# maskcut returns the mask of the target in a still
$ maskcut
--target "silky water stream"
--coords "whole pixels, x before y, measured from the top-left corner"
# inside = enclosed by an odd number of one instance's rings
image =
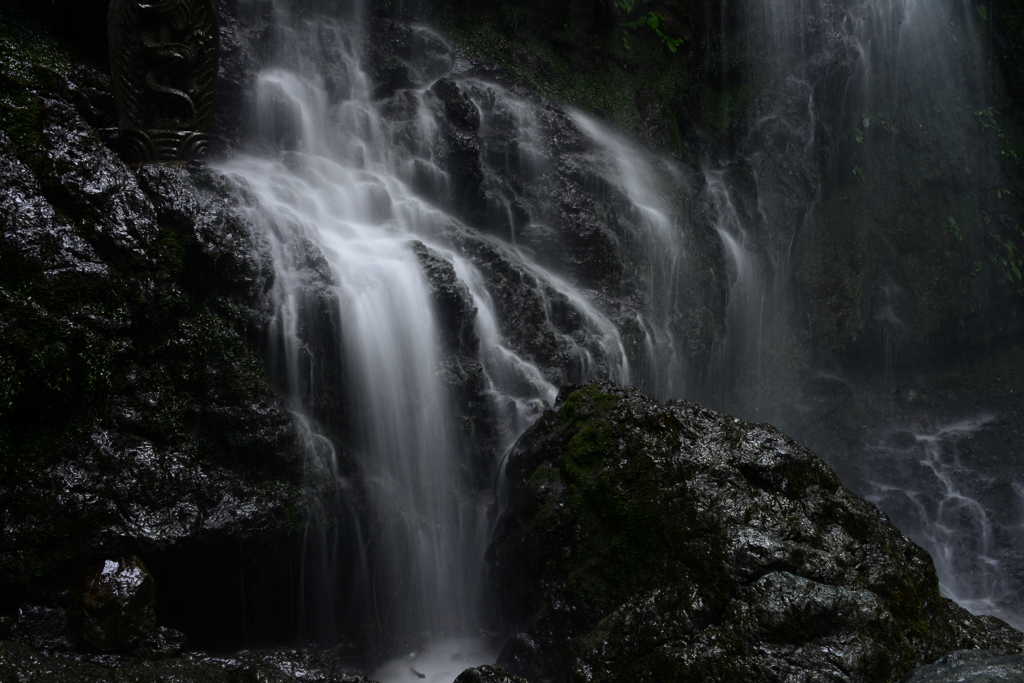
[[[1005,545],[1021,542],[1021,525],[995,519],[992,511],[985,503],[999,477],[984,473],[971,461],[977,459],[973,438],[999,419],[996,415],[980,414],[952,422],[936,422],[924,416],[909,425],[879,429],[866,439],[862,463],[863,481],[858,487],[867,498],[883,509],[900,528],[930,553],[935,563],[943,593],[976,614],[993,614],[1024,631],[1024,619],[1021,615],[1021,599],[1000,556]],[[1021,502],[1020,486],[1012,486],[1012,502]],[[999,517],[1013,516],[1013,511],[1003,509]],[[1004,538],[1007,533],[1017,538]]]
[[[254,219],[262,228],[273,252],[275,317],[269,347],[278,378],[305,433],[307,486],[315,502],[306,535],[301,603],[307,638],[344,655],[354,633],[380,654],[404,652],[408,656],[385,664],[374,674],[381,681],[408,680],[413,670],[430,681],[451,682],[464,668],[493,660],[483,554],[492,528],[502,455],[554,399],[559,383],[605,378],[629,383],[632,369],[619,331],[588,294],[511,242],[468,229],[422,187],[425,174],[440,188],[451,182],[435,155],[438,127],[428,88],[453,68],[437,36],[417,27],[419,42],[434,48],[433,57],[410,62],[419,84],[383,101],[375,100],[360,62],[362,34],[360,23],[298,16],[278,6],[274,12],[276,53],[258,75],[253,103],[254,153],[223,161],[221,168],[251,192]],[[451,288],[471,304],[473,334],[462,334],[478,365],[487,421],[496,426],[490,463],[473,462],[473,442],[464,433],[471,418],[460,412],[446,375],[451,358],[426,262],[455,276]],[[492,292],[508,272],[525,281],[546,315],[572,319],[571,335],[546,322],[559,351],[557,368],[542,366],[515,348]],[[532,108],[492,85],[472,83],[478,96],[501,101],[500,111],[515,117],[521,144],[516,163],[526,170],[551,164],[543,149],[530,150]],[[636,207],[651,232],[649,248],[665,256],[666,278],[674,266],[667,214],[648,196]],[[648,372],[673,356],[672,337],[653,320],[642,320],[650,334]],[[614,176],[626,147],[603,147],[595,141],[595,166]],[[598,138],[604,131],[580,113],[577,123]],[[481,253],[502,265],[501,274],[481,263]],[[330,44],[333,62],[324,62],[323,44]],[[340,406],[340,414],[324,414],[323,405]],[[406,115],[394,117],[395,100],[400,100]]]

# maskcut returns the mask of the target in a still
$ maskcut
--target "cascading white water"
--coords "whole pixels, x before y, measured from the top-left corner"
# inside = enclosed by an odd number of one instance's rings
[[[762,335],[765,299],[771,295],[761,271],[762,267],[756,256],[757,248],[735,203],[730,186],[723,172],[706,170],[706,180],[716,213],[714,227],[723,246],[730,286],[727,319],[728,330],[726,339],[718,350],[714,371],[719,400],[729,401],[724,395],[732,384],[731,378],[738,374],[744,375],[747,382],[756,385],[762,376]]]
[[[721,91],[736,91],[740,83],[772,82],[771,95],[754,104],[735,151],[707,150],[700,163],[711,205],[711,219],[722,246],[729,287],[726,336],[714,353],[709,390],[719,408],[749,415],[792,397],[794,387],[785,374],[792,363],[786,295],[791,276],[790,257],[794,239],[803,227],[814,199],[818,177],[822,76],[814,60],[833,59],[843,41],[823,37],[831,5],[804,0],[720,2],[720,8]],[[747,65],[751,73],[737,74],[726,55],[738,48],[758,57]],[[730,45],[730,38],[743,46]]]
[[[672,195],[692,195],[692,190],[672,162],[655,156],[625,140],[621,135],[576,110],[572,115],[575,123],[595,144],[596,150],[588,157],[604,181],[624,195],[632,207],[631,225],[637,242],[633,259],[644,280],[643,290],[646,297],[646,310],[637,316],[636,325],[643,333],[643,341],[637,360],[640,371],[633,379],[634,384],[656,398],[664,400],[686,395],[686,375],[680,340],[669,322],[679,315],[681,280],[686,274],[681,211],[677,200],[673,202]]]
[[[942,593],[976,614],[993,614],[1024,631],[1020,600],[1008,582],[1009,576],[999,557],[992,514],[977,498],[977,492],[985,490],[992,482],[974,472],[972,466],[963,460],[962,445],[987,427],[996,417],[991,415],[980,415],[952,423],[919,425],[916,429],[886,429],[869,443],[862,465],[863,482],[859,487],[867,499],[875,503],[931,555],[935,563]]]
[[[412,188],[427,173],[438,187],[450,182],[432,155],[438,130],[429,106],[429,86],[452,66],[450,61],[419,72],[421,84],[399,94],[417,113],[398,122],[381,112],[388,104],[375,101],[361,65],[360,25],[323,18],[305,19],[279,7],[275,11],[279,50],[257,77],[252,123],[260,152],[227,160],[220,167],[252,191],[255,221],[263,226],[274,257],[276,314],[270,347],[283,386],[306,433],[309,488],[320,496],[320,515],[309,522],[304,604],[310,628],[337,639],[339,611],[349,610],[377,635],[382,650],[415,649],[415,658],[387,665],[376,674],[384,681],[408,677],[410,666],[437,681],[450,681],[463,669],[493,657],[480,642],[461,640],[438,646],[438,639],[476,635],[487,616],[483,555],[491,525],[492,490],[474,488],[463,473],[465,461],[454,402],[444,381],[438,314],[419,255],[423,249],[450,265],[472,302],[479,357],[489,409],[500,432],[495,453],[499,457],[555,397],[558,381],[508,343],[488,279],[473,255],[484,249],[529,278],[549,317],[567,306],[579,323],[578,331],[557,338],[569,379],[584,381],[605,377],[628,383],[631,366],[619,331],[582,290],[508,243],[475,233]],[[331,434],[343,433],[346,457],[357,462],[358,476],[346,476],[333,442],[307,415],[325,383],[344,384],[344,414],[318,417],[332,423]],[[521,155],[530,156],[525,107],[495,86],[476,84],[492,97],[505,98],[508,110],[523,111]],[[669,220],[648,202],[639,207],[655,230],[670,230]],[[324,64],[321,47],[328,42],[338,63]],[[346,588],[336,585],[340,565],[346,565]],[[317,355],[339,359],[333,371]],[[468,239],[477,251],[463,248]]]

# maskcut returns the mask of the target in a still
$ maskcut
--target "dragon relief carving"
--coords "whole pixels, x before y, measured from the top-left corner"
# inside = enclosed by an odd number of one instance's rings
[[[111,0],[108,17],[108,30],[115,102],[117,107],[120,134],[116,143],[117,151],[130,162],[191,160],[204,153],[208,145],[213,113],[213,104],[219,52],[219,29],[213,0]]]

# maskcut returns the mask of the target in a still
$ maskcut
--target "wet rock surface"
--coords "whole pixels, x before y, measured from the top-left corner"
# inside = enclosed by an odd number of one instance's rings
[[[243,189],[201,165],[128,167],[103,145],[101,130],[114,124],[108,76],[66,53],[43,28],[4,11],[5,50],[0,70],[4,91],[18,95],[0,100],[0,333],[0,492],[4,529],[0,545],[0,598],[4,612],[25,602],[70,607],[70,591],[97,561],[129,555],[141,557],[161,585],[166,625],[198,629],[199,640],[218,631],[217,619],[195,618],[197,604],[214,604],[228,621],[241,607],[240,572],[266,566],[262,557],[296,541],[303,502],[298,482],[296,430],[281,398],[270,385],[258,343],[269,314],[265,297],[271,270],[267,245],[252,229],[250,200]]]
[[[80,639],[67,611],[63,608],[34,605],[27,605],[17,610],[15,614],[5,617],[9,622],[6,633],[0,633],[4,639],[13,639],[30,647],[48,652],[61,652],[72,651],[80,645]]]
[[[957,651],[943,657],[934,663],[915,670],[902,679],[901,683],[997,683],[1024,680],[1024,655],[998,656],[986,651]]]
[[[115,683],[157,683],[169,681],[184,681],[198,683],[373,683],[365,677],[344,671],[322,654],[309,650],[269,650],[257,652],[242,652],[230,657],[216,657],[198,653],[156,661],[146,658],[121,657],[113,655],[101,656],[46,654],[25,644],[0,640],[0,680],[13,683]]]
[[[401,64],[407,86],[377,88],[377,108],[388,122],[393,143],[410,156],[407,182],[424,201],[442,207],[470,230],[453,225],[441,240],[470,256],[482,271],[502,313],[501,324],[510,346],[553,376],[579,377],[579,368],[573,368],[569,348],[593,335],[580,326],[578,305],[564,300],[548,302],[542,285],[515,274],[523,257],[583,289],[629,340],[629,355],[639,358],[642,345],[655,343],[651,320],[665,329],[664,335],[686,340],[684,363],[698,371],[709,363],[711,347],[724,335],[726,281],[714,274],[724,270],[722,249],[707,216],[700,174],[664,160],[650,159],[657,168],[642,201],[611,177],[621,173],[605,144],[630,144],[607,131],[587,133],[564,107],[527,89],[499,69],[452,50],[429,31],[388,19],[373,20],[370,26],[370,78],[384,84],[391,78],[375,76],[378,64]],[[658,211],[680,215],[675,226],[642,226],[647,208],[638,208],[637,202],[650,201]],[[650,286],[651,266],[643,264],[652,251],[661,251],[666,263],[664,277]],[[679,230],[684,247],[658,243],[653,234]],[[517,256],[496,248],[481,236],[490,235],[516,246]],[[695,199],[680,188],[694,189]],[[633,148],[638,157],[647,153]]]
[[[186,650],[187,638],[183,632],[159,626],[142,637],[136,654],[144,659],[157,660],[181,655]]]
[[[872,506],[843,488],[832,471],[812,453],[769,426],[749,423],[679,400],[660,405],[636,390],[601,384],[561,392],[559,409],[547,412],[517,443],[508,461],[510,501],[487,556],[505,615],[521,629],[504,646],[498,663],[531,680],[609,681],[614,680],[791,680],[824,676],[845,681],[894,681],[917,665],[956,649],[983,648],[1005,654],[1022,650],[1024,636],[994,618],[973,616],[940,595],[932,560]]]
[[[468,669],[463,672],[455,679],[455,683],[526,683],[523,678],[511,674],[504,668],[495,664],[495,666],[482,666]]]
[[[272,5],[266,4],[237,2],[239,0],[216,0],[220,32],[220,55],[218,76],[215,89],[214,118],[211,134],[210,156],[217,157],[238,151],[246,137],[244,125],[237,113],[243,111],[252,92],[252,86],[258,73],[263,52],[262,47],[273,37],[272,22]]]
[[[936,368],[916,370],[904,383],[825,373],[804,378],[801,402],[761,412],[757,419],[770,422],[826,459],[848,488],[878,506],[899,528],[933,555],[944,593],[979,611],[1000,616],[1020,629],[1021,589],[1024,584],[1024,563],[1018,492],[1024,473],[1024,458],[1019,446],[1024,435],[1021,418],[1024,352],[1010,348],[976,353]]]

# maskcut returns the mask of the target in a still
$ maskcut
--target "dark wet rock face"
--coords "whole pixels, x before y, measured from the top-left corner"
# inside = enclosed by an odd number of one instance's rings
[[[628,189],[604,177],[612,162],[599,140],[592,138],[562,106],[519,86],[481,63],[449,50],[431,32],[383,19],[370,23],[369,67],[373,83],[389,83],[378,71],[391,63],[415,86],[377,86],[378,108],[390,125],[392,142],[411,156],[408,183],[420,197],[443,208],[471,229],[469,238],[456,229],[448,240],[480,268],[497,306],[509,346],[544,368],[550,376],[577,377],[581,374],[566,361],[568,349],[557,348],[563,335],[581,334],[581,320],[576,307],[554,292],[544,292],[531,276],[522,277],[520,259],[497,248],[479,233],[495,236],[584,291],[636,347],[655,336],[636,320],[654,317],[676,337],[685,340],[686,362],[697,371],[709,364],[711,347],[724,335],[726,288],[722,249],[699,199],[683,198],[680,184],[701,194],[702,176],[691,170],[665,166],[665,187],[673,189],[662,198],[680,212],[679,228],[688,247],[677,255],[683,263],[661,282],[648,283],[644,263],[652,248],[649,235],[637,227],[644,219]],[[430,132],[423,133],[424,112],[428,114]]]
[[[138,555],[154,573],[162,595],[161,619],[181,628],[196,626],[200,639],[221,637],[223,622],[235,622],[245,604],[239,577],[298,540],[302,507],[297,466],[298,440],[292,418],[269,383],[258,345],[270,313],[265,301],[272,271],[268,246],[251,228],[251,200],[242,188],[202,166],[126,166],[103,143],[98,130],[112,124],[108,77],[91,67],[77,64],[28,22],[12,33],[0,69],[4,91],[18,94],[0,100],[0,374],[0,488],[4,529],[0,544],[0,597],[5,611],[25,602],[71,607],[70,587],[78,586],[90,568],[107,558]],[[142,634],[109,636],[88,626],[96,646],[119,648]],[[282,575],[275,569],[263,575],[273,585]],[[217,607],[200,619],[198,605]],[[41,61],[33,45],[50,50]]]
[[[82,590],[78,596],[73,611],[77,619],[80,634],[87,642],[103,651],[118,650],[136,644],[141,638],[154,630],[156,626],[155,582],[151,574],[137,557],[126,557],[116,560],[109,560],[89,570]]]
[[[158,660],[181,655],[186,650],[187,638],[183,632],[159,626],[143,636],[136,651],[137,656],[151,660]]]
[[[412,250],[416,255],[423,270],[435,306],[442,346],[447,352],[474,360],[478,351],[479,340],[474,325],[477,311],[467,286],[457,278],[453,265],[434,250],[417,241],[412,244]]]
[[[67,611],[61,608],[32,605],[21,608],[11,617],[7,633],[0,634],[4,638],[16,640],[30,647],[50,652],[72,651],[79,643],[75,628]]]
[[[894,527],[876,508],[848,492],[820,459],[770,426],[747,423],[681,400],[660,405],[636,390],[608,385],[592,385],[560,395],[560,407],[545,414],[517,443],[508,461],[510,502],[488,554],[503,613],[521,629],[503,648],[498,663],[531,680],[611,681],[615,680],[750,681],[814,680],[888,681],[953,649],[984,647],[1003,654],[1022,650],[1024,637],[996,619],[973,616],[940,595],[931,558]]]
[[[484,226],[488,218],[487,198],[484,191],[484,171],[481,167],[481,150],[477,132],[482,121],[477,107],[455,81],[448,77],[437,80],[430,88],[431,103],[438,121],[441,125],[441,134],[435,147],[438,162],[448,171],[449,177],[444,198],[447,206],[468,224],[475,226]]]
[[[25,683],[109,683],[128,681],[135,683],[158,683],[170,681],[203,683],[373,683],[362,676],[344,671],[324,655],[308,650],[272,650],[257,652],[243,652],[231,657],[214,657],[198,653],[156,661],[146,658],[135,658],[112,655],[94,657],[46,654],[21,643],[0,641],[0,680]]]
[[[220,61],[215,93],[213,126],[211,137],[211,155],[218,156],[240,148],[244,133],[238,113],[243,110],[258,72],[262,54],[261,45],[266,43],[272,32],[271,26],[272,8],[269,4],[264,6],[257,3],[240,3],[236,0],[216,0],[220,27]]]

